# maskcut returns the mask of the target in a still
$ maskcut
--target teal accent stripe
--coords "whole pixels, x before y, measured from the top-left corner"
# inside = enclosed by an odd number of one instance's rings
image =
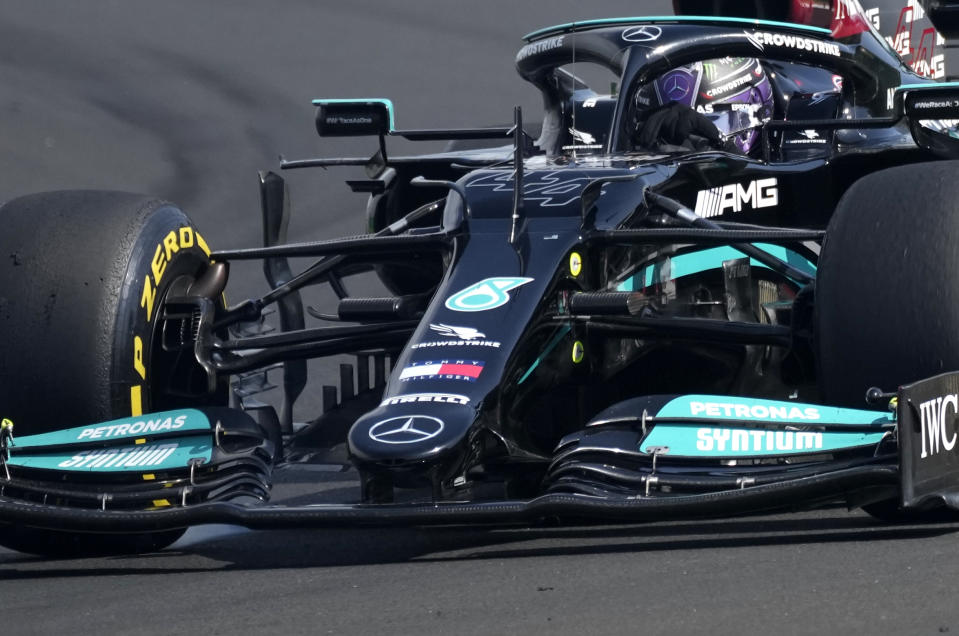
[[[10,451],[20,453],[33,449],[53,446],[83,444],[101,445],[114,444],[138,438],[150,438],[156,435],[170,435],[171,433],[210,432],[211,426],[207,417],[200,411],[193,409],[176,410],[144,414],[140,416],[120,419],[46,433],[16,437]]]
[[[570,332],[571,327],[567,325],[562,327],[550,342],[549,342],[544,350],[537,358],[527,371],[520,379],[517,383],[517,385],[522,384],[538,366],[543,359],[554,349],[565,335]]]
[[[670,271],[667,280],[672,280],[685,276],[721,267],[723,261],[741,258],[747,256],[731,246],[721,246],[670,257],[669,262]],[[800,270],[815,276],[817,266],[801,255],[780,245],[757,243],[755,246]],[[645,267],[641,272],[623,282],[616,288],[620,291],[631,291],[663,281],[661,274],[665,261]],[[766,265],[754,259],[750,259],[750,265],[769,269]]]
[[[704,418],[710,422],[658,422],[640,445],[640,451],[649,453],[651,447],[667,448],[665,454],[669,456],[713,458],[798,455],[846,449],[877,444],[896,427],[892,413],[785,401],[717,395],[684,395],[671,400],[656,412],[653,420],[671,418]],[[817,424],[821,427],[864,426],[875,427],[876,431],[855,431],[817,430]],[[724,420],[752,421],[760,423],[758,428],[730,427]]]
[[[312,99],[312,105],[319,106],[325,104],[365,103],[381,103],[385,105],[388,111],[389,117],[389,127],[391,132],[395,129],[394,114],[394,108],[390,99],[384,98],[357,98],[355,99]]]
[[[656,418],[707,418],[719,420],[750,420],[775,424],[800,424],[811,425],[827,423],[831,426],[851,425],[855,426],[870,425],[878,428],[891,427],[895,424],[892,412],[837,407],[797,402],[733,396],[692,394],[677,397],[671,400],[655,413]]]
[[[919,84],[905,84],[901,85],[896,88],[897,92],[902,90],[931,89],[946,87],[959,87],[959,82],[955,81],[949,82],[935,82]]]
[[[829,29],[786,22],[742,18],[707,16],[650,16],[648,17],[627,17],[590,20],[566,23],[538,30],[523,36],[523,40],[530,41],[536,38],[560,32],[595,27],[661,22],[720,23],[787,28],[805,31],[819,35],[832,36]]]

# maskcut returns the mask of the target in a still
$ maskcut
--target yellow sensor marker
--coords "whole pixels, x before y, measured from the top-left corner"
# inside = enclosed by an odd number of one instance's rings
[[[147,442],[145,438],[139,438],[134,441],[135,445],[141,445]]]
[[[14,427],[13,423],[10,419],[4,418],[0,423],[0,465],[3,469],[7,481],[11,479],[9,467],[7,461],[10,457],[9,447],[14,445],[13,436],[13,431]]]
[[[140,385],[135,385],[130,387],[131,409],[131,416],[136,417],[142,415],[142,391]]]
[[[577,252],[571,252],[569,259],[569,266],[570,274],[574,277],[578,277],[582,270],[582,259],[581,255]]]
[[[578,341],[574,341],[572,351],[572,360],[575,364],[579,364],[584,359],[585,351],[584,346],[582,342],[577,340]]]
[[[170,502],[166,499],[162,499],[158,500],[153,500],[153,506],[156,508],[168,507],[171,506]]]
[[[156,479],[155,474],[142,474],[142,479],[146,481],[151,481]]]

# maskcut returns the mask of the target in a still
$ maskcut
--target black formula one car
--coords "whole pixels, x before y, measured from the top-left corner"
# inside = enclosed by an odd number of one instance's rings
[[[528,524],[542,519],[636,521],[743,514],[845,503],[886,519],[959,510],[959,214],[959,163],[959,84],[936,82],[914,73],[861,16],[851,13],[838,29],[754,19],[683,16],[574,22],[531,33],[516,57],[519,74],[542,91],[545,112],[538,137],[528,135],[518,108],[511,126],[457,130],[397,130],[388,99],[316,100],[319,135],[368,135],[380,143],[373,157],[285,161],[281,167],[361,166],[368,178],[347,183],[368,195],[369,234],[312,243],[286,243],[289,206],[285,183],[276,173],[260,174],[265,246],[215,252],[178,207],[152,198],[113,192],[53,192],[18,198],[0,207],[0,492],[0,544],[28,552],[136,551],[166,546],[191,525],[222,522],[254,528],[448,524]],[[356,365],[342,365],[340,387],[324,387],[325,411],[307,424],[294,423],[292,407],[307,382],[306,359],[355,355]],[[270,293],[232,305],[224,300],[231,263],[262,260]],[[359,486],[350,501],[331,503],[323,473],[346,462],[354,466]],[[387,138],[453,140],[448,152],[406,157],[388,155]],[[594,93],[573,71],[585,61],[618,77],[611,94]],[[343,278],[374,272],[385,290],[380,298],[350,296]],[[279,409],[258,400],[271,370],[282,375]],[[301,290],[325,285],[331,307],[304,306]],[[294,273],[290,258],[312,260]]]

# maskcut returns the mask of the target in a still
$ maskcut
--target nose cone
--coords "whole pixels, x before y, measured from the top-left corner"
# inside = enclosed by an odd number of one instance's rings
[[[364,415],[353,424],[348,437],[349,448],[354,461],[394,466],[442,459],[446,456],[458,455],[460,450],[466,447],[469,432],[476,417],[476,411],[468,406],[433,402],[423,403],[414,402],[380,407]]]

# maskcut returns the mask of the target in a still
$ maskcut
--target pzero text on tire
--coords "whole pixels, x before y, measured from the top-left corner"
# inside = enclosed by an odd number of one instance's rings
[[[15,422],[18,434],[32,434],[176,406],[161,392],[161,378],[156,377],[159,352],[152,346],[159,303],[172,282],[183,275],[196,279],[209,264],[209,246],[184,213],[172,204],[153,198],[118,192],[64,191],[32,195],[13,200],[0,207],[0,253],[6,257],[0,262],[0,410]]]
[[[158,317],[165,294],[175,284],[180,288],[198,278],[209,266],[210,247],[185,214],[174,205],[155,198],[119,192],[89,191],[59,191],[26,196],[0,206],[0,369],[0,416],[14,420],[16,435],[28,435],[176,407],[222,402],[226,395],[221,391],[197,400],[165,389],[177,361],[159,347]],[[66,555],[136,552],[159,549],[175,541],[184,531],[100,536],[0,525],[0,544],[25,552]]]

